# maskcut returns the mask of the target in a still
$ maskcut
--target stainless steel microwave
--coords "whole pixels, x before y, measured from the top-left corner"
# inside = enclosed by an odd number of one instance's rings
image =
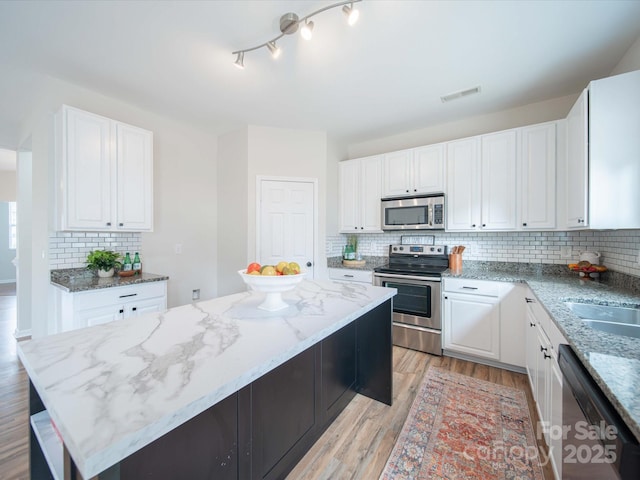
[[[444,194],[438,194],[436,195],[429,195],[406,197],[385,198],[381,200],[382,208],[382,230],[444,230],[445,226],[445,207]]]

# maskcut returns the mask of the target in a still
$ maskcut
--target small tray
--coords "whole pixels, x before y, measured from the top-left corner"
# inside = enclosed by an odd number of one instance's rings
[[[133,276],[138,272],[135,270],[130,270],[128,271],[120,271],[118,272],[118,276],[123,277],[128,277]]]
[[[367,263],[366,262],[365,260],[349,260],[343,259],[342,262],[343,265],[348,266],[353,266],[351,267],[358,266],[363,266]]]

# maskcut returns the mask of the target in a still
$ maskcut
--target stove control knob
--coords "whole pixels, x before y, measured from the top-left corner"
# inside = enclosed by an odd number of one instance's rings
[[[430,247],[430,251],[433,252],[435,250],[434,247]]]
[[[438,252],[442,252],[442,248],[440,247],[438,247],[437,250]]]
[[[397,247],[393,247],[392,249],[393,251],[397,251]]]
[[[405,250],[404,249],[404,247],[400,246],[399,249],[401,251]]]

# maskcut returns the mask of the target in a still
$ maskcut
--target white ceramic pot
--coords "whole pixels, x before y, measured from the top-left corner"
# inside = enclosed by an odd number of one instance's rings
[[[102,278],[112,277],[114,274],[114,268],[110,268],[112,269],[106,271],[101,269],[98,269],[98,276]]]
[[[580,252],[579,260],[582,261],[587,261],[593,265],[599,265],[600,261],[600,256],[601,256],[599,252],[583,251],[585,252]]]

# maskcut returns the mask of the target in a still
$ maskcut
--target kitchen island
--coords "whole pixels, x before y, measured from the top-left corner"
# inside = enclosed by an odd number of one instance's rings
[[[98,476],[102,478],[277,478],[284,477],[357,392],[390,404],[392,387],[391,342],[391,300],[396,290],[364,285],[348,285],[329,282],[304,281],[293,291],[282,294],[289,307],[279,312],[266,312],[257,308],[264,298],[263,294],[247,292],[171,309],[164,313],[154,313],[20,343],[18,353],[30,378],[31,464],[33,478],[71,478],[76,472],[86,479]]]

